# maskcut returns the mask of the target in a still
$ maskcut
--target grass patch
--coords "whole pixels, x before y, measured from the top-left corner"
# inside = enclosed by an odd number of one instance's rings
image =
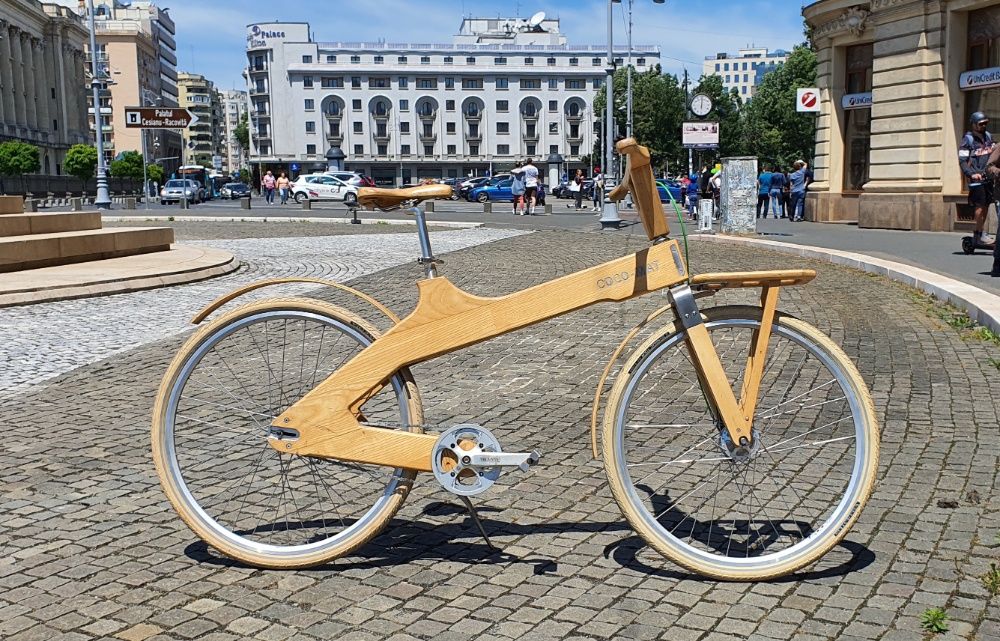
[[[941,633],[946,632],[949,628],[947,623],[948,617],[946,611],[940,608],[929,608],[921,614],[920,619],[921,625],[924,629],[934,633]]]
[[[911,290],[911,299],[923,308],[927,315],[940,321],[958,331],[963,340],[974,340],[1000,346],[1000,335],[987,327],[980,325],[964,311],[949,303],[943,302],[920,290]],[[1000,359],[989,358],[989,363],[1000,370]]]
[[[980,577],[984,588],[993,596],[1000,594],[1000,567],[998,567],[996,563],[990,563],[990,569]]]

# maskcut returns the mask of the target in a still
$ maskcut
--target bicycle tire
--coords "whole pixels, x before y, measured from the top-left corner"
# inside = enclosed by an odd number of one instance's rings
[[[183,345],[166,372],[157,395],[152,422],[152,451],[159,479],[173,507],[194,533],[221,553],[254,567],[288,569],[317,565],[351,553],[376,536],[387,525],[404,501],[417,472],[281,454],[265,443],[269,424],[282,410],[379,336],[377,329],[353,313],[324,302],[302,298],[275,298],[247,304],[198,329]],[[362,409],[368,421],[383,417],[414,432],[421,432],[422,411],[418,392],[408,369],[396,373],[384,390],[365,403]]]
[[[759,444],[754,457],[738,462],[729,455],[723,434],[694,376],[681,381],[664,373],[659,363],[670,354],[679,354],[679,366],[692,367],[684,345],[684,330],[675,323],[664,327],[639,346],[625,364],[610,393],[602,431],[605,468],[613,496],[635,532],[664,557],[695,573],[727,581],[760,581],[787,575],[815,562],[841,541],[859,516],[874,487],[878,461],[879,430],[869,390],[849,357],[827,336],[804,321],[779,313],[775,318],[754,423]],[[759,324],[762,310],[756,307],[728,306],[704,310],[703,317],[736,392],[748,350],[737,349],[735,363],[728,360],[739,335],[746,341]],[[789,489],[805,514],[820,513],[812,521],[774,519],[768,511],[792,505],[786,498],[762,498],[755,493],[769,481],[778,490]],[[643,449],[658,448],[651,458],[660,459],[660,451],[674,449],[671,441],[698,426],[696,438],[707,437],[681,453],[680,458],[641,463]],[[804,354],[797,371],[789,377],[781,343],[803,348]],[[839,404],[848,408],[852,429],[841,435],[833,426],[846,420],[847,414],[826,426]],[[717,467],[714,489],[706,486],[714,477],[698,484],[693,471]],[[661,409],[673,394],[678,400],[679,422]],[[800,390],[816,379],[824,367],[833,378],[804,393]],[[832,486],[807,491],[802,487],[811,478]],[[704,495],[701,510],[711,501],[712,507],[696,514],[689,503]],[[801,437],[821,438],[823,428],[832,432],[831,438],[809,444]],[[832,510],[820,505],[825,496],[840,496]],[[650,493],[651,484],[643,483],[657,474],[666,479]],[[763,547],[786,539],[791,543],[772,552]],[[630,471],[641,467],[645,477],[635,484]],[[768,523],[752,518],[755,502]],[[778,443],[779,430],[785,422],[791,431]],[[757,477],[760,468],[773,465],[775,472]],[[671,484],[664,498],[657,493],[667,482]],[[785,390],[775,406],[774,394],[784,386]],[[671,490],[683,492],[669,504]],[[632,439],[641,444],[627,452]],[[808,419],[822,427],[809,429]],[[729,479],[720,484],[720,476],[728,472]],[[844,398],[833,398],[838,388]]]

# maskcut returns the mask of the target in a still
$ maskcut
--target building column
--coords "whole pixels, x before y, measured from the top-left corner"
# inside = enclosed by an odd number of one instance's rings
[[[25,83],[24,87],[26,104],[26,126],[35,133],[39,130],[38,107],[39,103],[36,86],[36,69],[35,50],[37,38],[26,32],[22,34],[22,51],[24,62],[24,77]]]
[[[33,57],[35,73],[35,91],[38,128],[42,133],[45,144],[50,144],[55,141],[50,137],[53,133],[51,120],[49,116],[49,105],[51,98],[49,91],[46,69],[46,52],[47,48],[45,39],[35,39],[33,43],[34,47]]]
[[[15,26],[10,29],[11,39],[10,46],[12,55],[13,88],[16,125],[20,128],[25,127],[27,122],[26,113],[24,60],[22,46],[22,30]]]
[[[0,30],[0,82],[2,82],[2,91],[0,91],[0,101],[2,105],[3,122],[9,127],[16,125],[16,116],[14,106],[14,95],[15,91],[13,77],[13,70],[11,64],[11,39],[13,31],[13,27],[4,21]]]
[[[56,100],[52,110],[53,117],[59,121],[60,129],[57,139],[58,143],[68,144],[70,140],[69,133],[69,126],[66,99],[67,88],[62,54],[63,42],[63,36],[61,32],[57,32],[49,48],[48,62],[51,73],[50,77],[53,84],[57,89]]]

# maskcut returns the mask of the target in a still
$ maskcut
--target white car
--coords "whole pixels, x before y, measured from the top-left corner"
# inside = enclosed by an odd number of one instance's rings
[[[293,198],[299,203],[308,200],[340,200],[349,205],[356,205],[358,198],[358,187],[328,174],[307,174],[300,176],[291,186]]]

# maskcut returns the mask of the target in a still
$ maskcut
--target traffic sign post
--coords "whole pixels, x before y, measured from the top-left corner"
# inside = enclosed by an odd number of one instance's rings
[[[199,119],[186,108],[145,107],[125,107],[125,128],[160,129],[185,129],[196,123]]]

